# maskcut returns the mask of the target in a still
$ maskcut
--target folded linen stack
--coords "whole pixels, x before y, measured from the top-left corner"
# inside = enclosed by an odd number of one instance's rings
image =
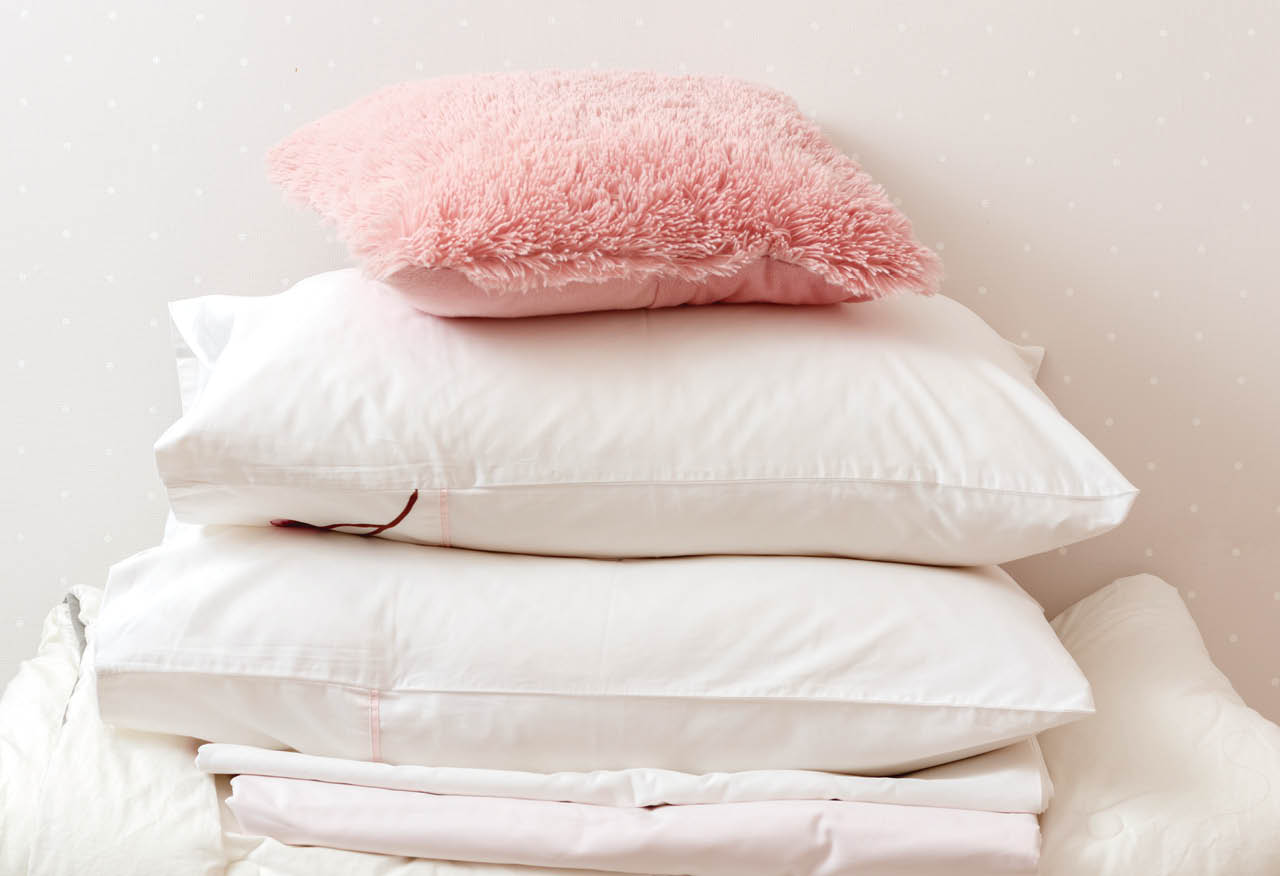
[[[1033,736],[1091,711],[1089,687],[1029,596],[994,564],[1096,535],[1122,522],[1136,492],[1034,386],[1037,352],[1008,345],[971,312],[946,298],[886,294],[935,291],[937,263],[879,189],[780,94],[731,80],[630,74],[515,74],[400,85],[299,131],[272,155],[277,178],[336,222],[366,268],[319,275],[265,299],[215,296],[174,304],[184,414],[156,446],[176,518],[165,543],[113,568],[95,640],[100,709],[109,722],[203,738],[202,768],[237,775],[230,803],[244,829],[289,842],[457,860],[659,874],[1034,873],[1049,782]]]

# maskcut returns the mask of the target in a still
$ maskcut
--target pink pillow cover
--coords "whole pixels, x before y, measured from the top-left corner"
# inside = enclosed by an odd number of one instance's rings
[[[453,77],[394,85],[297,130],[269,153],[270,176],[292,196],[330,219],[369,275],[399,288],[421,310],[447,316],[509,316],[725,302],[823,303],[871,299],[902,291],[937,292],[941,272],[936,255],[915,240],[909,222],[856,162],[838,151],[784,93],[725,77],[673,76],[651,73],[537,72]]]

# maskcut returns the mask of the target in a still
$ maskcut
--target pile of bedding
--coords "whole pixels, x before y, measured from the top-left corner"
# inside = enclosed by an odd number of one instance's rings
[[[228,805],[242,833],[294,845],[487,864],[697,876],[1036,873],[1050,785],[1036,737],[1094,712],[1090,684],[1030,596],[995,565],[1102,533],[1122,522],[1137,492],[1035,387],[1039,351],[1009,345],[962,305],[937,295],[937,264],[881,190],[781,94],[730,80],[631,74],[510,74],[397,86],[300,130],[272,154],[275,178],[334,222],[365,266],[315,276],[276,296],[202,298],[173,304],[184,414],[156,445],[175,518],[162,544],[114,567],[92,636],[93,698],[103,720],[117,728],[205,740],[193,775],[232,775]]]
[[[311,846],[287,845],[263,834],[245,833],[223,801],[232,793],[222,769],[447,793],[517,794],[529,798],[561,796],[571,778],[520,774],[478,775],[473,771],[342,762],[293,753],[224,745],[203,745],[184,737],[105,726],[98,717],[93,660],[101,591],[80,585],[46,618],[39,653],[23,665],[0,699],[0,870],[4,876],[77,876],[89,872],[127,876],[486,876],[599,876],[599,871],[456,863]],[[1099,714],[1043,733],[1044,758],[1054,779],[1054,802],[1042,818],[1041,873],[1047,876],[1161,874],[1165,876],[1269,876],[1280,869],[1280,729],[1244,705],[1208,658],[1198,632],[1175,590],[1150,575],[1116,581],[1064,612],[1052,625],[1091,680]],[[968,770],[994,754],[929,771],[931,779],[945,779],[947,805],[956,805],[965,794],[988,805],[1030,806],[1035,797],[1009,795],[1014,786],[1033,791],[1014,748],[996,769]],[[591,800],[603,805],[658,800],[637,790],[633,772],[591,779]],[[814,794],[854,786],[911,789],[909,780],[814,777]],[[760,777],[742,775],[662,786],[686,801],[693,789],[751,787]],[[911,791],[887,799],[913,806],[925,798]]]

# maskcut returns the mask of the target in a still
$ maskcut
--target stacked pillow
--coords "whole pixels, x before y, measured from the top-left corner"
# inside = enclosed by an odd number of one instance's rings
[[[159,468],[180,525],[165,543],[114,568],[98,630],[97,665],[101,712],[114,723],[264,749],[247,763],[281,763],[263,782],[240,781],[233,802],[244,823],[291,841],[491,862],[657,872],[743,872],[698,818],[716,818],[733,837],[773,823],[757,866],[799,872],[1035,871],[1035,811],[944,791],[946,780],[888,778],[884,797],[854,799],[791,770],[888,777],[972,758],[962,775],[1040,788],[1034,734],[1091,712],[1089,687],[1029,596],[993,565],[1096,535],[1122,522],[1137,492],[1034,386],[1035,354],[1006,343],[967,309],[934,293],[939,267],[883,193],[779,93],[732,80],[633,74],[524,74],[437,80],[391,88],[299,131],[271,154],[275,178],[334,222],[364,267],[316,276],[275,297],[206,297],[173,305],[184,415],[156,444]],[[638,769],[654,787],[765,787],[733,802],[767,807],[684,812],[680,795],[649,794],[671,812],[652,818],[610,811],[586,787],[635,782]],[[480,773],[423,808],[424,786],[386,786],[360,761]],[[544,825],[543,840],[489,842],[423,826],[527,817]],[[336,760],[321,776],[363,776],[326,790],[268,750]],[[520,790],[551,782],[582,812],[526,806]],[[574,836],[562,820],[593,827],[601,843],[548,851],[545,836]],[[977,755],[1006,747],[1031,753],[1031,766],[1008,772]],[[826,823],[834,847],[789,832],[789,820]],[[511,788],[487,809],[456,788]],[[349,807],[392,814],[353,829]],[[940,838],[927,854],[909,840],[925,832]],[[878,859],[867,836],[890,837]],[[800,848],[801,862],[768,856]]]
[[[443,549],[307,532],[222,526],[183,543],[166,545],[117,566],[111,580],[113,611],[102,614],[98,664],[102,710],[108,719],[216,741],[295,749],[306,753],[395,763],[547,772],[652,767],[697,772],[795,768],[889,776],[997,748],[1092,711],[1088,687],[1031,598],[995,566],[960,569],[828,558],[724,556],[618,562]]]
[[[1122,521],[1136,492],[1042,394],[1023,356],[963,306],[949,299],[900,296],[876,302],[809,307],[747,305],[638,310],[510,320],[437,318],[415,311],[390,287],[349,270],[310,277],[285,293],[263,298],[208,297],[174,304],[185,412],[157,443],[157,460],[176,515],[190,522],[259,525],[292,521],[426,544],[550,555],[641,557],[720,553],[830,555],[949,565],[1001,563],[1104,532]]]
[[[371,277],[395,284],[428,313],[455,316],[517,316],[720,301],[811,304],[875,298],[896,292],[934,292],[941,278],[937,257],[914,239],[909,222],[856,163],[839,152],[785,94],[728,78],[629,73],[541,73],[442,78],[388,88],[297,131],[270,154],[272,176],[287,192],[333,222]]]

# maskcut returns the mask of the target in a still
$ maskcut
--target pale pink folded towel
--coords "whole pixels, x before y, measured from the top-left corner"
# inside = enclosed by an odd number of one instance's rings
[[[450,796],[286,778],[244,775],[234,778],[228,803],[245,833],[267,836],[285,843],[458,861],[601,870],[667,876],[986,876],[1036,873],[1039,854],[1039,830],[1036,816],[875,803],[818,801],[779,801],[630,808],[489,797]]]

